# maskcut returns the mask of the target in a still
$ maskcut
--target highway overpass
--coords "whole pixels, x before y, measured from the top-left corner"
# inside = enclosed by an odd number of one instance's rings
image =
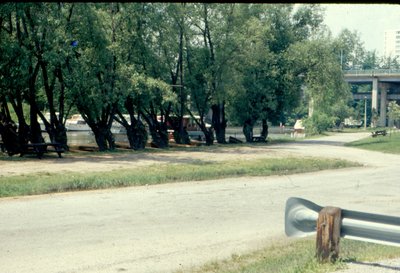
[[[349,70],[343,71],[345,80],[350,84],[371,84],[371,93],[356,93],[352,95],[355,100],[365,100],[363,99],[371,100],[371,111],[375,110],[379,115],[379,120],[377,126],[387,126],[387,106],[389,101],[400,101],[400,69],[395,70],[391,69],[386,70],[380,69],[376,69],[372,70]]]

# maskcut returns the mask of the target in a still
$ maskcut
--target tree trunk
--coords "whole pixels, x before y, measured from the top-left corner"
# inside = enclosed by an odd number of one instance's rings
[[[158,124],[160,125],[153,126],[149,126],[151,137],[152,135],[152,145],[158,148],[166,148],[170,145],[167,144],[169,143],[168,136],[167,126],[162,124]]]
[[[254,122],[250,119],[247,119],[244,124],[243,127],[243,134],[245,135],[246,141],[247,142],[253,142],[253,126]]]
[[[115,140],[113,135],[110,130],[107,126],[102,126],[98,124],[90,126],[94,134],[96,143],[98,145],[99,151],[114,150],[115,148]]]
[[[34,69],[31,64],[29,67],[30,76],[28,82],[29,93],[28,98],[28,102],[30,106],[30,121],[29,136],[29,140],[33,143],[40,143],[44,142],[41,132],[40,124],[39,124],[37,119],[38,117],[37,111],[36,94],[36,78],[38,74],[39,70],[39,63],[37,63]],[[20,137],[20,141],[22,140]]]
[[[4,108],[3,107],[7,108],[7,105],[2,105],[2,108],[0,114],[0,134],[4,147],[7,152],[9,156],[20,153],[21,152],[21,148],[20,144],[19,135],[17,132],[17,127],[14,122],[10,119],[9,115],[7,115],[3,112]]]
[[[110,150],[114,150],[116,148],[115,143],[115,138],[110,129],[109,127],[106,131],[106,139],[109,149]]]
[[[99,151],[106,151],[108,148],[106,140],[105,134],[103,133],[99,130],[92,130],[95,136],[95,140],[97,145],[99,149]]]
[[[152,141],[151,143],[153,147],[160,148],[167,148],[169,145],[168,129],[167,124],[167,120],[169,120],[169,112],[167,109],[166,113],[163,111],[161,111],[162,120],[160,122],[157,118],[156,112],[153,108],[151,112],[152,113],[147,113],[147,114],[141,111],[140,110],[140,114],[145,120],[147,122],[151,137],[152,137]]]
[[[30,119],[31,124],[30,125],[30,138],[31,143],[43,143],[44,141],[44,139],[42,135],[40,125],[37,120],[37,113],[33,110],[31,110]]]
[[[152,117],[148,116],[144,116],[148,126],[152,140],[151,144],[153,147],[160,148],[166,148],[170,145],[168,145],[169,141],[168,136],[168,132],[167,128],[166,121],[163,121],[159,122],[156,117],[156,116]]]
[[[215,130],[217,141],[218,143],[222,144],[226,144],[225,133],[227,122],[225,118],[224,103],[220,103],[218,104],[214,104],[212,107],[213,114],[212,119],[213,126]]]
[[[132,122],[131,126],[126,127],[128,140],[130,145],[130,148],[134,150],[144,150],[147,142],[147,138],[148,138],[146,129],[143,123],[142,122],[137,120],[137,121]]]
[[[204,135],[205,133],[206,145],[209,146],[213,145],[214,141],[214,132],[212,128],[210,128],[203,131]]]
[[[182,128],[177,129],[179,130],[174,130],[173,137],[174,135],[174,139],[177,144],[185,144],[189,145],[190,144],[190,140],[189,135],[186,129],[184,127]]]
[[[106,125],[99,123],[92,124],[86,121],[91,129],[92,129],[96,143],[99,148],[99,151],[103,152],[109,150],[114,150],[115,148],[115,139],[113,134],[112,134],[110,129],[108,125]]]
[[[173,135],[176,144],[190,144],[190,140],[189,135],[187,131],[185,126],[183,124],[183,115],[180,116],[176,118],[173,118],[169,117],[169,124],[172,128],[174,130]]]
[[[29,103],[30,105],[30,121],[29,140],[33,143],[40,143],[44,142],[44,139],[42,135],[40,125],[38,122],[38,117],[36,109],[37,107],[34,93],[31,91]]]
[[[69,150],[69,148],[67,144],[68,141],[67,136],[67,131],[64,125],[62,124],[58,124],[54,133],[53,137],[50,136],[52,142],[59,143],[62,145],[65,150]]]
[[[179,45],[179,49],[178,68],[180,76],[179,97],[179,122],[177,130],[174,127],[174,138],[177,144],[190,144],[190,139],[185,126],[184,128],[183,119],[186,99],[185,98],[185,93],[183,89],[184,85],[183,76],[183,31],[182,23],[180,26]]]
[[[261,137],[262,137],[265,142],[268,136],[269,131],[267,130],[269,130],[268,126],[267,121],[266,119],[262,119],[262,130],[260,136]]]

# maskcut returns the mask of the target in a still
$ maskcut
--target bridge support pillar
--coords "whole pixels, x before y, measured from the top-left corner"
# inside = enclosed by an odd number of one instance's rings
[[[377,113],[378,113],[378,78],[374,77],[372,83],[372,94],[371,111],[372,114],[373,115],[374,112]],[[371,127],[376,127],[376,126],[375,122],[372,115]]]
[[[382,84],[382,88],[380,92],[381,92],[380,97],[380,111],[379,126],[384,127],[386,126],[387,110],[387,89],[385,84]]]

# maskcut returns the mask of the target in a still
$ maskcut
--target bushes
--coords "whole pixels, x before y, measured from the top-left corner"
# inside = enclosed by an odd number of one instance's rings
[[[314,114],[310,117],[306,119],[305,118],[304,124],[306,132],[309,135],[313,135],[320,134],[325,131],[335,126],[335,123],[336,117],[331,117],[324,113],[318,113],[314,112]]]

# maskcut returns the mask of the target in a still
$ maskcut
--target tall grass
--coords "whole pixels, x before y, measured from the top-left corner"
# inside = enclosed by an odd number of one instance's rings
[[[268,159],[226,161],[213,163],[200,161],[182,164],[156,165],[142,167],[126,170],[120,170],[104,172],[80,173],[66,172],[61,174],[47,173],[43,173],[10,177],[0,177],[0,197],[42,194],[60,192],[99,189],[166,183],[171,182],[196,181],[229,177],[246,176],[263,176],[289,174],[317,171],[327,169],[335,169],[359,165],[343,160],[331,160],[315,158],[270,158]]]

